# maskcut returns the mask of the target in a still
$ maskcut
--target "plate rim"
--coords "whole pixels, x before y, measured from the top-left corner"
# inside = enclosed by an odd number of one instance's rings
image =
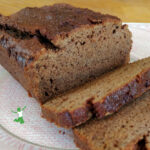
[[[4,133],[6,137],[11,136],[10,138],[14,139],[19,140],[19,142],[23,142],[25,144],[29,144],[33,146],[37,146],[33,148],[43,148],[51,150],[80,150],[78,148],[74,149],[68,148],[70,149],[66,148],[68,149],[61,148],[51,147],[39,144],[35,143],[32,142],[22,138],[14,134],[8,130],[0,124],[0,128],[3,132],[4,130]],[[0,132],[1,134],[1,130]],[[21,144],[23,143],[19,143]]]

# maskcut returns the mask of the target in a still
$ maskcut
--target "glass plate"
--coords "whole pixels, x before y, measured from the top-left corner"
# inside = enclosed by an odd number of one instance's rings
[[[33,149],[31,150],[40,149],[38,150],[48,149],[55,150],[53,149],[70,150],[77,150],[77,148],[74,144],[72,130],[68,130],[61,128],[56,127],[53,123],[50,123],[41,117],[41,111],[39,105],[34,98],[30,98],[27,93],[17,81],[13,79],[13,77],[0,65],[0,129],[0,140],[7,144],[14,146],[18,149],[22,150]],[[131,61],[134,61],[138,59],[150,56],[150,28],[140,24],[130,24],[129,27],[133,34],[133,45],[131,53]],[[11,112],[14,111],[19,107],[24,108],[22,107],[27,106],[23,113],[23,117],[25,122],[24,124],[20,124],[12,121],[19,116]]]

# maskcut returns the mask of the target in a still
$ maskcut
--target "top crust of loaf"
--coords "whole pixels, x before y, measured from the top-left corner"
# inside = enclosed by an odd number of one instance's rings
[[[23,32],[27,32],[30,34],[34,35],[39,34],[51,41],[55,46],[55,42],[61,38],[61,37],[68,36],[68,33],[74,29],[78,28],[84,25],[89,25],[102,24],[106,22],[121,22],[120,19],[114,16],[108,15],[104,15],[100,13],[95,12],[88,9],[78,8],[72,6],[67,4],[57,4],[50,6],[46,6],[39,8],[36,7],[32,8],[27,7],[14,14],[10,16],[1,16],[0,19],[0,24],[3,26],[10,27],[16,29],[17,29]]]

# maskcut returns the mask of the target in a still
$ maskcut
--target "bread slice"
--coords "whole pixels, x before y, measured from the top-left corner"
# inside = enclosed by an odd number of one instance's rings
[[[148,91],[148,92],[130,104],[121,109],[120,111],[116,113],[101,120],[93,119],[89,121],[85,124],[75,128],[73,130],[75,138],[75,142],[77,146],[83,150],[150,150],[150,91]]]
[[[56,123],[58,125],[67,128],[71,128],[83,123],[90,119],[94,114],[97,118],[101,118],[110,114],[117,111],[121,106],[127,103],[133,99],[139,96],[150,88],[150,57],[143,59],[138,61],[131,64],[128,64],[102,76],[93,81],[88,83],[81,87],[71,91],[59,97],[53,99],[42,105],[42,109],[43,115],[46,119]]]
[[[43,103],[53,97],[70,89],[78,86],[102,74],[126,63],[129,61],[129,55],[132,43],[131,38],[131,34],[126,24],[124,26],[119,18],[109,15],[104,15],[100,13],[94,12],[88,9],[78,8],[65,4],[56,4],[52,6],[46,6],[39,8],[25,8],[18,12],[9,16],[0,16],[0,62],[30,93],[34,97],[42,103]]]

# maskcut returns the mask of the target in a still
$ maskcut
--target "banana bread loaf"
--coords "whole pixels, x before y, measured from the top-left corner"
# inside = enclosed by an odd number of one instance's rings
[[[139,96],[150,88],[150,57],[146,58],[130,64],[128,64],[113,71],[105,74],[93,81],[88,83],[81,87],[74,90],[70,91],[63,95],[59,97],[53,99],[45,103],[42,107],[43,117],[47,118],[46,119],[56,123],[58,125],[63,127],[68,128],[74,127],[85,122],[90,119],[94,114],[97,118],[101,118],[110,114],[117,111],[120,107],[124,105],[133,99]]]
[[[127,25],[122,25],[121,20],[116,17],[95,12],[88,9],[75,8],[75,7],[65,4],[56,4],[52,6],[46,6],[39,8],[25,8],[18,12],[9,16],[0,16],[0,62],[31,94],[34,97],[43,103],[52,97],[74,87],[76,87],[112,69],[122,65],[129,61],[129,55],[131,48],[132,41],[131,40],[131,34],[128,29]]]
[[[135,101],[121,109],[118,113],[112,115],[105,118],[101,120],[94,119],[89,121],[85,124],[75,128],[73,130],[75,138],[75,142],[77,146],[83,150],[150,150],[150,91],[149,91]]]

